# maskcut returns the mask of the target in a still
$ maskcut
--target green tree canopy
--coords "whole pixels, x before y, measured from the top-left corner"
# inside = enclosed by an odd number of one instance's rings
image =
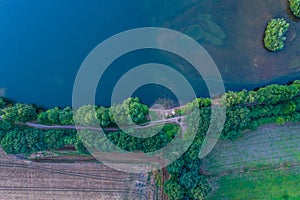
[[[12,122],[26,122],[30,121],[35,120],[37,119],[37,115],[36,108],[31,105],[25,104],[16,104],[16,105],[9,107],[3,109],[2,112],[3,110],[2,118],[7,121]]]
[[[264,44],[267,49],[271,51],[277,51],[283,49],[283,48],[285,45],[284,41],[285,43],[286,37],[283,35],[285,35],[289,28],[289,24],[286,20],[282,18],[277,18],[279,19],[271,19],[268,23],[265,32],[264,40]]]
[[[60,122],[59,117],[61,112],[60,108],[56,107],[55,108],[47,110],[46,113],[47,111],[47,116],[50,123],[53,124],[59,124]]]
[[[74,124],[73,113],[73,112],[72,108],[68,107],[65,108],[60,112],[59,117],[60,124],[67,125]]]
[[[46,112],[42,112],[38,114],[37,119],[39,123],[44,124],[50,124],[48,117],[48,113]]]
[[[8,153],[13,154],[18,154],[20,153],[29,154],[33,152],[37,152],[38,151],[47,149],[47,146],[44,140],[44,136],[43,131],[38,129],[24,128],[19,128],[15,129],[12,129],[14,130],[8,132],[2,140],[1,143],[2,148]]]
[[[111,125],[112,123],[111,118],[110,120],[109,110],[108,108],[100,107],[97,110],[97,118],[99,121],[100,126],[103,127],[107,127]]]
[[[289,6],[294,16],[298,17],[299,19],[300,17],[300,0],[289,0]]]
[[[114,105],[110,108],[110,117],[112,122],[116,123],[116,122],[120,125],[130,125],[131,121],[135,123],[142,123],[146,121],[149,110],[147,106],[143,104],[141,104],[138,98],[129,98],[125,100],[124,100],[122,104],[118,104]]]
[[[97,106],[93,105],[85,105],[75,110],[76,114],[74,119],[76,123],[77,124],[89,126],[96,126],[100,123],[99,122],[97,118],[97,116],[96,109],[97,111]]]
[[[167,180],[164,185],[164,190],[170,200],[172,199],[173,200],[179,200],[183,199],[184,195],[184,193],[183,189],[178,182],[170,179],[171,180]]]

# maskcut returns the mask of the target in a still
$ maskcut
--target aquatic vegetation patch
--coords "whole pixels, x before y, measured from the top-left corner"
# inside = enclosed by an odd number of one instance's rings
[[[220,26],[212,20],[212,16],[208,14],[200,14],[197,18],[197,23],[191,25],[186,29],[185,33],[190,36],[194,39],[200,42],[204,41],[213,45],[219,46],[223,45],[223,42],[226,37],[225,33],[224,32]]]

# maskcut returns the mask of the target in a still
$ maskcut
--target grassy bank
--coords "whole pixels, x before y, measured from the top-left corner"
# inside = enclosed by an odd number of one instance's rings
[[[292,200],[296,200],[300,199],[300,170],[299,166],[295,167],[288,167],[280,169],[264,170],[226,175],[222,177],[218,180],[216,180],[216,184],[218,184],[219,188],[212,196],[212,200],[227,200],[225,199],[232,200],[282,200],[287,199]]]

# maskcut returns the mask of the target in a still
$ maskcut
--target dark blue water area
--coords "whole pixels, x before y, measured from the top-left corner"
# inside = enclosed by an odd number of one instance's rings
[[[111,106],[111,96],[118,80],[130,70],[148,63],[157,63],[162,64],[175,70],[185,78],[189,83],[191,85],[197,96],[208,96],[208,90],[206,85],[201,76],[194,67],[183,58],[170,52],[154,49],[145,49],[133,51],[121,56],[112,63],[106,70],[100,80],[98,85],[96,98],[96,102],[100,102],[101,105],[107,106]],[[174,106],[178,105],[177,97],[178,98],[184,103],[192,100],[194,96],[185,96],[183,100],[182,97],[178,97],[174,94],[171,88],[168,88],[162,85],[154,84],[148,84],[144,85],[141,85],[136,91],[123,91],[128,94],[133,92],[132,97],[139,97],[142,102],[150,106],[162,100],[173,100]],[[167,79],[172,79],[172,77],[166,76],[162,73],[155,74],[160,79],[164,78]],[[181,87],[176,82],[174,87]],[[121,102],[112,102],[116,104]]]
[[[69,0],[64,1],[58,0],[32,0],[28,1],[16,0],[14,1],[0,1],[0,8],[0,88],[0,95],[3,95],[5,90],[5,96],[19,102],[32,103],[50,108],[56,106],[64,107],[72,105],[72,91],[76,75],[83,61],[93,48],[106,39],[116,34],[129,29],[140,27],[151,26],[149,13],[142,9],[144,2],[139,0],[112,0],[108,1],[90,0]],[[111,94],[115,84],[122,75],[134,67],[146,63],[162,63],[171,67],[178,71],[190,81],[198,97],[209,97],[207,87],[201,76],[184,60],[166,52],[150,50],[144,51],[140,50],[124,55],[111,64],[100,81],[95,99],[97,104],[109,107],[111,100]],[[139,96],[142,102],[151,105],[161,99],[172,99],[176,105],[176,96],[167,88],[152,83],[139,88],[132,96]],[[285,83],[300,78],[300,73],[280,77],[271,80],[252,83],[245,83],[242,76],[240,82],[231,82],[230,77],[225,77],[225,84],[226,90],[238,91],[244,89],[249,90],[269,84],[276,83]],[[189,101],[193,99],[185,99]]]
[[[183,58],[169,52],[151,49],[144,49],[131,52],[121,56],[108,67],[100,80],[98,85],[96,97],[96,102],[100,102],[100,105],[109,106],[111,105],[111,95],[119,79],[130,70],[145,63],[161,63],[177,71],[184,76],[191,85],[194,90],[197,97],[210,97],[206,83],[201,75],[196,71],[194,67]],[[167,103],[166,107],[179,106],[178,98],[169,88],[155,84],[148,84],[142,86],[135,91],[132,96],[135,97],[139,97],[142,102],[150,106],[156,103],[163,104]],[[272,84],[287,84],[295,80],[300,80],[300,72],[289,75],[277,77],[270,80],[251,83],[239,82],[232,82],[227,80],[223,80],[226,91],[239,91],[245,89],[249,91],[255,89]],[[184,104],[194,99],[193,96],[182,99]],[[157,76],[164,77],[164,74],[157,74]],[[117,104],[121,102],[113,102]]]
[[[109,37],[123,31],[130,29],[149,25],[140,8],[142,3],[138,0],[113,0],[107,1],[91,0],[87,1],[83,0],[62,1],[58,0],[31,0],[29,1],[18,0],[14,1],[0,1],[0,24],[1,28],[0,35],[0,87],[1,91],[6,91],[5,96],[20,102],[37,104],[52,107],[57,105],[62,106],[71,105],[72,93],[72,89],[76,74],[83,60],[94,47]]]

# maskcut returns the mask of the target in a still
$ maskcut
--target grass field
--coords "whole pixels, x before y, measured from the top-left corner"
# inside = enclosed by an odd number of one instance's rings
[[[234,141],[219,141],[212,152],[203,160],[202,170],[210,177],[209,179],[213,187],[212,200],[287,200],[300,200],[300,124],[289,124],[284,126],[270,125],[261,127],[255,131],[245,133],[241,137]]]
[[[223,176],[219,179],[215,180],[219,187],[215,192],[212,197],[213,200],[279,200],[300,200],[300,180],[299,165],[295,168],[282,169],[274,170],[263,170],[232,174],[230,174]]]
[[[273,125],[262,126],[255,131],[244,132],[240,137],[232,141],[225,140],[220,140],[209,155],[203,159],[203,164],[202,166],[203,170],[211,174],[219,174],[225,171],[233,170],[231,171],[241,170],[244,168],[248,168],[263,165],[276,165],[284,163],[300,162],[300,124],[288,124],[283,126]]]

